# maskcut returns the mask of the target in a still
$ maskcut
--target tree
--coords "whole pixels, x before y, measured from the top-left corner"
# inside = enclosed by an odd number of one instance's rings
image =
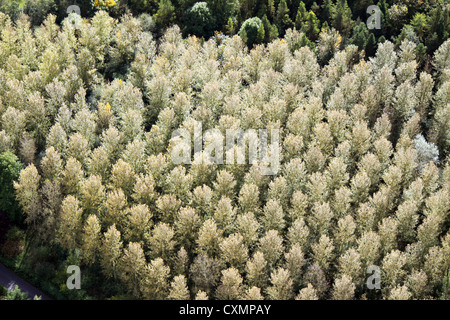
[[[62,181],[64,192],[67,194],[72,194],[79,195],[81,191],[82,186],[82,182],[84,178],[84,173],[82,168],[82,164],[77,160],[73,158],[69,158],[66,163],[65,169],[62,173]]]
[[[223,30],[223,26],[227,23],[229,17],[235,16],[238,10],[238,0],[206,0],[207,3],[210,10],[214,13],[215,17],[216,25],[214,26],[215,30]]]
[[[211,292],[212,288],[216,286],[220,276],[220,262],[216,259],[211,258],[203,254],[201,254],[196,256],[190,268],[189,273],[194,285],[194,292],[200,293],[198,292],[202,291],[207,294]]]
[[[213,217],[217,224],[219,228],[223,229],[226,235],[229,235],[233,229],[233,225],[236,218],[236,208],[233,209],[232,200],[227,197],[222,197],[216,205],[217,207],[214,213]]]
[[[443,73],[445,69],[448,69],[449,60],[450,60],[449,56],[450,46],[450,40],[447,40],[438,48],[434,55],[434,65],[436,69],[439,73]]]
[[[325,0],[321,6],[321,21],[328,21],[332,16],[334,8],[334,5],[332,0]]]
[[[262,22],[264,26],[264,43],[269,43],[278,37],[278,30],[275,24],[272,24],[269,20],[267,16],[268,15],[264,15],[262,19]]]
[[[293,292],[293,281],[290,277],[290,274],[288,270],[282,268],[278,268],[273,272],[271,274],[270,281],[272,285],[267,290],[267,294],[270,300],[288,300],[292,298]]]
[[[385,256],[382,263],[382,268],[384,277],[383,282],[387,288],[394,288],[401,283],[406,275],[406,271],[403,269],[405,265],[406,261],[405,254],[398,250],[393,250]]]
[[[361,50],[365,49],[368,42],[369,32],[369,31],[366,24],[361,22],[354,27],[353,28],[352,36],[349,40],[349,42],[357,46]]]
[[[193,6],[186,11],[184,15],[184,22],[186,26],[186,33],[195,35],[199,37],[209,38],[213,33],[215,24],[216,24],[215,19],[210,10],[206,2],[196,2]]]
[[[162,300],[167,298],[169,291],[169,285],[168,280],[170,272],[170,268],[164,264],[163,259],[159,258],[153,260],[147,265],[146,269],[146,275],[143,286],[144,290],[144,298],[154,300]]]
[[[196,295],[195,300],[208,300],[208,295],[204,292],[200,290]]]
[[[295,299],[298,300],[318,300],[317,292],[311,284],[308,284],[307,287],[304,288],[300,290],[299,294],[297,295]]]
[[[230,198],[233,198],[235,194],[236,181],[233,175],[225,170],[222,170],[217,173],[216,181],[213,182],[214,190],[214,191],[217,195],[218,200],[224,196],[226,196]]]
[[[390,300],[408,300],[411,298],[411,294],[408,289],[406,285],[400,286],[400,285],[391,290],[391,291],[388,298]]]
[[[243,293],[243,289],[242,284],[243,280],[237,269],[233,268],[230,268],[222,271],[222,275],[221,282],[216,291],[216,297],[220,300],[236,300],[241,299]]]
[[[101,247],[100,245],[101,241],[101,226],[99,221],[96,215],[92,214],[93,215],[89,215],[85,222],[82,235],[82,258],[86,263],[91,264],[95,263],[97,260],[98,253]]]
[[[427,16],[423,13],[417,12],[413,17],[410,22],[411,25],[413,29],[417,35],[420,39],[423,39],[427,24]]]
[[[175,233],[170,225],[160,222],[154,227],[152,231],[151,236],[148,241],[152,256],[156,258],[161,258],[167,260],[171,255],[176,243],[173,239]]]
[[[267,11],[269,15],[269,18],[273,20],[275,17],[275,0],[268,0],[268,6]]]
[[[318,46],[318,59],[322,64],[326,64],[333,56],[337,50],[341,47],[342,38],[336,30],[328,30],[322,26],[322,29],[319,35]]]
[[[331,16],[332,22],[332,26],[338,30],[344,37],[348,37],[352,28],[354,23],[352,19],[352,14],[351,10],[348,5],[346,0],[337,0],[336,4],[332,7]]]
[[[135,173],[131,165],[127,163],[121,159],[119,159],[116,164],[113,165],[111,172],[111,180],[114,187],[122,189],[126,195],[131,195],[133,188],[135,184]]]
[[[432,35],[425,39],[425,45],[429,48],[430,52],[434,52],[444,40],[444,39],[448,39],[449,34],[448,29],[446,30],[445,26],[448,21],[449,9],[447,8],[443,9],[439,6],[437,6],[431,10],[428,16],[428,21],[426,29],[427,29],[427,34]]]
[[[1,119],[2,119],[3,129],[8,136],[10,137],[12,146],[16,149],[23,134],[25,130],[26,123],[25,112],[18,110],[13,107],[8,107],[2,115]]]
[[[211,256],[215,256],[219,250],[219,245],[221,241],[222,237],[222,230],[217,228],[217,224],[215,223],[213,219],[209,219],[204,222],[199,231],[199,234],[197,240],[197,249],[199,253],[205,253]]]
[[[102,242],[102,246],[100,249],[101,263],[102,269],[106,276],[116,278],[118,274],[117,270],[122,252],[123,243],[121,240],[121,235],[114,224],[108,228],[108,230],[104,234]]]
[[[186,279],[184,275],[178,275],[180,276],[175,276],[171,284],[171,287],[169,293],[168,298],[172,300],[188,300],[190,296],[189,291],[187,287],[187,283]]]
[[[313,11],[309,11],[306,16],[306,20],[304,22],[302,26],[301,31],[305,32],[305,36],[306,36],[312,41],[318,40],[317,39],[320,32],[320,22],[316,15]]]
[[[51,147],[46,150],[45,155],[41,162],[41,166],[43,178],[52,181],[59,180],[63,169],[63,161],[60,154],[52,147]]]
[[[262,22],[258,17],[254,17],[246,20],[242,25],[239,34],[244,42],[251,48],[252,48],[254,44],[260,44],[264,40],[265,34],[264,26]]]
[[[328,269],[333,258],[333,253],[334,247],[333,243],[331,239],[325,235],[322,235],[317,243],[316,243],[312,245],[313,256],[315,261],[323,270],[327,270]]]
[[[323,298],[327,291],[329,287],[329,283],[327,279],[323,270],[315,263],[307,267],[307,269],[304,278],[305,283],[311,284],[314,289],[313,293],[309,288],[307,292],[310,295],[315,294],[318,298]]]
[[[225,27],[226,33],[231,36],[235,34],[236,33],[237,23],[232,17],[229,17],[227,23]]]
[[[23,138],[21,139],[20,144],[20,150],[19,150],[21,158],[25,164],[27,164],[34,163],[35,159],[35,155],[37,150],[35,140],[30,135],[26,134],[25,134]]]
[[[259,192],[258,188],[255,184],[249,183],[251,184],[247,184],[243,185],[240,191],[238,201],[242,211],[245,212],[252,211],[259,207]]]
[[[264,298],[261,293],[261,289],[257,287],[252,287],[248,289],[247,290],[243,298],[243,300],[264,300]]]
[[[250,248],[252,248],[256,242],[258,238],[258,231],[260,227],[259,223],[252,212],[248,212],[237,216],[235,223],[235,228],[236,232],[237,232],[243,236],[245,245]]]
[[[284,215],[283,209],[278,200],[269,200],[263,210],[263,215],[261,220],[264,230],[276,230],[281,233],[285,226]]]
[[[310,245],[309,243],[310,231],[307,225],[306,224],[305,219],[301,218],[299,218],[294,221],[289,229],[288,228],[287,238],[290,245],[293,246],[297,244],[306,252],[307,248],[308,250]]]
[[[111,126],[106,130],[104,130],[101,136],[102,146],[110,162],[113,163],[118,159],[121,148],[122,133],[116,128]],[[105,163],[105,161],[102,162]]]
[[[429,163],[429,162],[433,162],[435,163],[438,161],[439,157],[439,149],[432,143],[428,143],[422,135],[418,135],[414,140],[415,148],[417,151],[417,158],[419,165],[419,169],[423,169],[425,165]]]
[[[303,26],[306,21],[307,15],[307,13],[305,5],[303,1],[300,1],[295,21],[295,26],[297,30],[301,30]]]
[[[246,264],[247,280],[250,286],[253,286],[264,289],[266,287],[268,278],[267,262],[265,261],[263,253],[259,251],[257,251],[250,260],[248,260]]]
[[[156,206],[158,211],[161,216],[161,220],[164,222],[168,223],[172,223],[175,219],[177,211],[179,210],[182,202],[178,200],[176,196],[172,194],[167,194],[160,196],[156,201]]]
[[[155,182],[153,177],[151,174],[145,175],[140,173],[136,178],[136,182],[134,186],[133,191],[132,198],[137,202],[144,204],[148,206],[153,206],[155,201],[157,197],[157,192],[155,189]]]
[[[142,280],[144,277],[146,270],[146,262],[143,249],[139,243],[130,242],[127,248],[125,248],[122,256],[120,261],[121,277],[135,297],[141,297],[142,293]]]
[[[70,249],[74,249],[78,247],[79,240],[79,236],[81,232],[82,228],[82,209],[80,208],[80,204],[77,198],[73,196],[69,195],[63,201],[61,207],[60,220],[59,235],[59,239],[64,248]]]
[[[185,208],[181,208],[176,219],[175,224],[175,231],[178,238],[183,240],[180,241],[182,245],[190,251],[192,248],[198,235],[198,231],[201,225],[201,220],[199,216],[194,209],[188,207]]]
[[[172,3],[171,0],[160,0],[157,11],[153,17],[154,20],[157,25],[160,29],[169,27],[175,20],[176,19],[175,8]]]
[[[425,256],[424,271],[427,275],[430,284],[432,288],[434,288],[442,283],[442,279],[444,278],[445,269],[445,259],[443,251],[439,246],[435,246],[429,249],[429,253]]]
[[[19,208],[15,200],[14,191],[14,186],[13,182],[19,178],[21,169],[24,169],[24,166],[14,154],[10,152],[5,152],[0,154],[0,173],[1,171],[0,180],[0,211],[4,211],[12,219],[17,222],[20,222]]]
[[[89,143],[88,141],[85,137],[78,133],[74,133],[76,134],[71,135],[69,139],[67,151],[67,155],[76,159],[81,163],[86,166],[90,152]]]
[[[137,204],[128,209],[126,213],[125,229],[124,236],[126,240],[135,242],[144,243],[144,242],[150,233],[153,225],[153,221],[152,220],[153,216],[150,210],[147,205],[143,204]]]
[[[95,175],[91,175],[84,182],[82,188],[82,201],[84,210],[90,213],[97,213],[100,205],[101,205],[105,197],[105,189],[103,185],[102,186],[102,181],[100,177]]]
[[[406,286],[408,287],[408,291],[410,291],[413,298],[416,299],[423,299],[429,291],[428,278],[425,272],[421,271],[413,270],[406,280]]]
[[[450,133],[448,129],[449,121],[448,115],[450,114],[450,104],[448,103],[444,105],[437,106],[433,120],[430,136],[433,139],[429,139],[437,145],[439,150],[442,151],[441,158],[445,158],[449,155],[450,137]],[[441,90],[445,93],[444,86],[438,91],[437,96]]]
[[[342,276],[342,280],[344,276],[350,277],[355,285],[360,285],[364,280],[363,276],[363,272],[360,254],[354,248],[350,248],[344,253],[339,257],[338,268],[338,274]]]
[[[367,39],[365,50],[366,54],[366,56],[373,56],[375,53],[376,52],[377,44],[375,36],[373,33],[370,33]]]
[[[88,170],[89,174],[99,176],[102,180],[106,181],[109,177],[111,164],[108,158],[108,154],[104,147],[101,146],[95,149],[94,149],[88,162]]]
[[[351,300],[354,298],[355,290],[355,286],[352,281],[351,277],[344,275],[341,279],[336,279],[333,288],[333,293],[332,295],[334,300]]]
[[[301,278],[303,274],[303,267],[306,262],[304,254],[300,246],[296,244],[285,254],[286,266],[290,274],[293,281],[294,288],[298,286],[301,282]]]
[[[23,211],[25,214],[25,222],[35,228],[39,226],[39,221],[41,218],[42,213],[41,212],[40,193],[39,195],[40,176],[36,168],[32,163],[23,170],[20,173],[18,182],[14,182],[14,187],[16,191],[16,198]]]
[[[242,270],[244,265],[247,260],[248,256],[248,249],[243,242],[244,242],[244,238],[239,234],[235,233],[224,239],[219,245],[221,251],[220,255],[224,262],[238,270]]]
[[[284,35],[285,31],[286,30],[293,27],[294,23],[292,21],[290,17],[290,11],[288,6],[286,0],[281,0],[278,4],[275,21],[277,22],[278,30],[280,35]]]
[[[259,248],[264,255],[264,258],[267,260],[269,268],[273,268],[277,263],[280,258],[282,253],[284,249],[283,245],[283,241],[279,234],[276,230],[269,230],[259,241]]]
[[[87,19],[65,17],[64,7],[39,26],[32,26],[25,16],[19,16],[19,1],[0,2],[0,20],[0,210],[17,205],[15,226],[5,234],[10,218],[0,222],[0,237],[6,238],[0,251],[10,258],[17,255],[20,266],[58,284],[64,275],[47,266],[84,265],[83,290],[70,296],[134,297],[140,299],[263,299],[433,299],[449,297],[450,238],[448,234],[450,199],[450,164],[449,160],[450,88],[448,9],[441,3],[380,0],[382,30],[367,30],[367,0],[349,1],[235,0],[154,0],[120,1],[112,11],[85,11]],[[279,146],[279,170],[275,176],[265,176],[263,159],[242,165],[174,164],[179,139],[170,136],[183,131],[183,146],[209,150],[231,129],[256,130],[262,143],[266,128],[269,141]],[[382,267],[383,290],[365,292],[366,269],[374,264]],[[254,140],[248,140],[244,156],[253,155]],[[130,12],[148,11],[138,18],[129,13],[116,20],[129,6]],[[269,134],[272,129],[280,129],[279,141]],[[257,156],[263,156],[264,144],[259,143]],[[36,6],[24,0],[23,9]],[[91,0],[82,0],[92,10]],[[203,158],[196,151],[194,160]]]

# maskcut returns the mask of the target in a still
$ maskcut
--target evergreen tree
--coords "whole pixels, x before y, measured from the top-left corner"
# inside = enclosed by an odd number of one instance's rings
[[[290,17],[290,10],[287,4],[286,0],[280,0],[279,4],[278,5],[276,15],[276,20],[275,18],[278,27],[278,31],[280,35],[280,36],[284,35],[285,31],[286,30],[293,27],[294,25]]]
[[[346,0],[337,0],[337,3],[333,7],[331,12],[332,26],[336,29],[345,37],[349,37],[354,23],[352,19],[352,14],[351,10],[348,5]]]
[[[264,15],[262,19],[262,21],[264,28],[264,43],[269,43],[278,37],[278,30],[276,26],[276,25],[270,23],[269,19],[268,19],[267,15]]]
[[[299,4],[299,5],[295,21],[295,27],[298,29],[296,30],[301,30],[307,19],[307,13],[305,5],[303,1],[302,0]]]
[[[186,33],[195,35],[199,37],[203,37],[207,38],[211,36],[213,32],[213,28],[215,24],[214,18],[206,2],[196,2],[193,6],[186,11],[183,19],[186,26]]]
[[[104,234],[102,245],[101,250],[100,248],[101,264],[102,268],[106,276],[115,278],[118,274],[118,270],[120,258],[121,257],[123,244],[121,240],[121,233],[117,230],[115,225],[111,225],[108,229]]]
[[[320,22],[317,18],[314,12],[310,11],[309,11],[306,16],[306,20],[301,30],[302,31],[306,33],[304,34],[308,36],[307,37],[313,41],[317,40],[320,30]]]
[[[238,0],[206,0],[208,7],[215,16],[215,20],[216,22],[215,27],[214,25],[215,30],[224,30],[223,28],[227,22],[230,17],[235,17],[239,9]]]
[[[159,4],[158,9],[153,18],[155,22],[160,29],[168,27],[173,24],[176,18],[175,9],[174,5],[172,4],[171,0],[160,0]]]
[[[364,50],[368,44],[369,32],[365,23],[360,23],[354,27],[352,36],[349,40],[349,42],[357,46],[360,50]]]
[[[372,33],[370,33],[367,39],[365,50],[367,58],[368,57],[372,56],[375,54],[377,46],[377,42],[374,34]]]
[[[255,17],[247,20],[242,24],[239,34],[244,42],[251,48],[252,48],[254,44],[259,44],[264,40],[265,34],[264,26],[262,22],[259,18]]]

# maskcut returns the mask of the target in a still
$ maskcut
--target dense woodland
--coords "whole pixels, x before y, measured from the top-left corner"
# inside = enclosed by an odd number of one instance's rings
[[[255,1],[78,1],[86,17],[65,13],[65,1],[0,1],[0,93],[0,261],[11,264],[52,297],[62,299],[450,299],[450,51],[448,7],[439,1],[380,1],[383,14],[382,30],[368,30],[365,23],[367,2]],[[193,133],[195,120],[201,122],[204,129],[281,129],[281,168],[276,176],[262,176],[260,165],[175,165],[171,158],[172,133],[181,127]],[[67,290],[68,265],[79,265],[82,272],[81,290]],[[369,289],[366,284],[370,265],[381,268],[381,289]]]
[[[339,32],[344,44],[353,44],[366,51],[370,57],[375,53],[377,43],[382,42],[386,39],[390,40],[398,46],[405,37],[412,38],[417,45],[417,59],[422,65],[427,59],[427,54],[431,54],[449,37],[450,29],[449,4],[444,0],[402,0],[398,1],[386,0],[377,1],[359,0],[355,1],[337,0],[314,1],[310,0],[210,0],[201,1],[189,0],[18,0],[0,0],[0,9],[14,19],[18,18],[21,13],[27,14],[35,27],[39,25],[46,19],[48,12],[56,15],[58,24],[67,16],[67,9],[72,5],[78,5],[83,17],[92,17],[100,9],[107,10],[113,18],[120,18],[123,14],[131,13],[135,16],[141,16],[146,28],[151,30],[157,37],[161,36],[166,28],[176,24],[180,27],[184,36],[191,35],[206,39],[218,32],[231,36],[238,33],[250,47],[254,44],[266,44],[279,37],[283,37],[289,28],[295,28],[305,34],[301,44],[315,48],[321,29],[334,28]],[[371,5],[377,5],[381,12],[381,29],[368,30],[366,23],[369,16],[366,9]]]

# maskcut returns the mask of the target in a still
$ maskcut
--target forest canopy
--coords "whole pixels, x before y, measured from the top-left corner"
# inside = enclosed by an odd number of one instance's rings
[[[390,5],[388,1],[379,2],[383,13],[382,30],[370,30],[356,18],[365,14],[365,1],[324,1],[322,5],[308,1],[117,1],[103,9],[88,1],[82,1],[91,17],[64,14],[63,1],[42,0],[48,7],[40,17],[27,1],[0,1],[0,101],[0,172],[2,208],[14,223],[2,242],[1,255],[13,260],[43,288],[56,298],[137,299],[339,299],[448,299],[450,294],[450,41],[448,37],[448,8],[438,1]],[[197,122],[224,135],[227,129],[278,129],[280,133],[280,170],[273,176],[261,174],[261,164],[174,164],[172,132],[182,128],[193,135]],[[81,291],[66,288],[68,265],[79,265],[82,271]],[[367,285],[367,270],[379,267],[382,287],[375,289]]]

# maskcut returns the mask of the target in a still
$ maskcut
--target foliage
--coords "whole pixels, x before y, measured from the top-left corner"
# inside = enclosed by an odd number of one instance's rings
[[[186,33],[195,35],[199,37],[207,38],[211,36],[213,32],[213,27],[215,24],[214,17],[211,12],[206,2],[196,2],[192,7],[188,9],[184,15],[184,22],[186,25]]]
[[[116,1],[114,0],[92,0],[93,4],[93,5],[96,9],[105,10],[113,7],[116,6]]]
[[[5,152],[0,154],[0,173],[1,171],[0,180],[0,210],[6,212],[11,218],[17,222],[21,221],[20,220],[19,211],[15,201],[13,182],[19,178],[20,171],[25,167],[19,160],[16,155],[10,152]]]
[[[259,18],[255,17],[256,18],[251,18],[247,20],[243,23],[241,28],[239,34],[244,42],[251,48],[255,44],[260,44],[264,40],[265,34],[264,26],[262,22]]]
[[[49,15],[39,28],[32,28],[24,15],[14,22],[0,12],[0,122],[1,178],[21,209],[29,238],[22,257],[25,270],[67,293],[61,284],[66,266],[75,263],[86,269],[82,292],[73,297],[160,299],[416,299],[437,299],[448,294],[450,169],[449,158],[449,40],[442,40],[426,67],[419,68],[416,39],[407,28],[403,38],[377,44],[361,23],[347,30],[348,6],[341,0],[343,11],[326,2],[336,19],[322,25],[315,44],[305,35],[319,28],[308,26],[308,8],[291,10],[289,1],[272,2],[266,18],[246,17],[240,29],[241,37],[217,33],[209,39],[183,38],[181,27],[171,26],[160,35],[149,33],[147,19],[127,14],[116,19],[100,9],[91,19],[82,19],[77,29]],[[262,176],[259,164],[175,164],[172,133],[179,128],[194,134],[195,121],[201,121],[204,129],[215,129],[213,135],[231,128],[255,129],[280,128],[280,169],[275,176]],[[168,0],[160,2],[153,15],[159,31],[176,22],[180,9]],[[222,1],[205,2],[218,25],[224,24],[239,10]],[[377,264],[382,270],[382,290],[374,292],[366,287],[367,267]],[[387,11],[392,19],[410,19],[400,11]],[[293,25],[298,11],[300,31]],[[275,39],[274,25],[284,37]],[[370,49],[374,52],[370,58],[361,53]],[[195,4],[185,2],[186,11]],[[435,27],[437,36],[445,34]]]

